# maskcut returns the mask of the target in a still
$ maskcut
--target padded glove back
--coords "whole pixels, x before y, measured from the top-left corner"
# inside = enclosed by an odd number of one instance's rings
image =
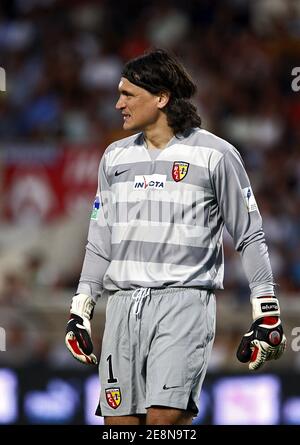
[[[277,298],[267,297],[253,299],[253,317],[254,321],[249,330],[243,337],[237,350],[237,359],[243,363],[249,362],[249,370],[258,370],[266,361],[280,358],[286,347],[286,338],[283,332],[281,321],[279,317],[280,313],[279,304]]]
[[[92,317],[95,303],[90,296],[79,294],[73,297],[72,301],[70,318],[67,325],[66,331],[65,342],[68,349],[76,359],[85,364],[97,364],[97,359],[93,353],[93,344],[91,338],[91,331],[90,320]]]

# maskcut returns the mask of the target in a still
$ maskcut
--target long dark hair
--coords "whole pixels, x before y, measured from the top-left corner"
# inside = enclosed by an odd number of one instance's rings
[[[190,128],[201,126],[201,119],[197,112],[196,108],[190,101],[191,97],[195,94],[197,88],[191,77],[180,63],[168,51],[161,49],[157,49],[129,61],[124,67],[122,75],[131,82],[145,89],[153,94],[157,94],[161,92],[167,92],[171,95],[167,105],[161,110],[166,113],[168,125],[172,128],[175,134],[179,134]]]

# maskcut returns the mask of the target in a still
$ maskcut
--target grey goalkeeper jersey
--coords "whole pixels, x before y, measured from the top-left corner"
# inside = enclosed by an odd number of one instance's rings
[[[111,144],[106,150],[101,160],[99,170],[99,185],[92,212],[85,258],[77,292],[86,293],[97,299],[103,290],[112,291],[142,287],[198,287],[208,289],[222,289],[224,270],[222,235],[224,224],[231,235],[236,249],[240,253],[252,296],[274,295],[273,280],[261,218],[241,157],[235,148],[224,140],[202,129],[195,128],[178,137],[174,136],[165,148],[161,150],[155,159],[150,157],[142,132]]]

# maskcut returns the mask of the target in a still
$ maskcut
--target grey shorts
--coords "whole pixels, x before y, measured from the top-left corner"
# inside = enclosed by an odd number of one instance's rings
[[[120,291],[109,297],[106,312],[106,321],[99,367],[101,390],[99,406],[96,414],[104,416],[118,416],[140,414],[145,414],[147,408],[157,405],[187,410],[197,414],[200,391],[206,371],[215,333],[215,322],[216,314],[215,297],[212,291],[186,288],[146,289],[142,288],[135,291]]]

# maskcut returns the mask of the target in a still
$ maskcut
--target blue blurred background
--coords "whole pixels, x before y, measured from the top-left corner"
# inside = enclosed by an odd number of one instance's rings
[[[232,142],[243,156],[262,215],[288,342],[287,352],[281,360],[267,364],[263,370],[254,376],[234,358],[236,348],[251,319],[248,287],[238,254],[234,252],[230,237],[225,232],[225,291],[218,293],[218,317],[217,336],[201,401],[200,423],[300,423],[300,391],[297,383],[300,367],[300,94],[292,88],[292,69],[300,65],[300,0],[143,0],[112,1],[104,0],[2,0],[0,7],[0,66],[6,70],[7,91],[0,95],[0,423],[89,423],[100,422],[93,415],[99,392],[97,372],[76,363],[64,347],[64,333],[70,302],[80,274],[92,202],[96,190],[98,164],[105,147],[114,140],[126,136],[121,129],[121,119],[114,107],[117,97],[117,88],[123,63],[151,47],[162,47],[172,50],[186,66],[197,83],[198,91],[195,101],[205,128]],[[104,321],[105,300],[98,303],[93,325],[94,342],[99,355]],[[66,400],[73,401],[66,408]]]

